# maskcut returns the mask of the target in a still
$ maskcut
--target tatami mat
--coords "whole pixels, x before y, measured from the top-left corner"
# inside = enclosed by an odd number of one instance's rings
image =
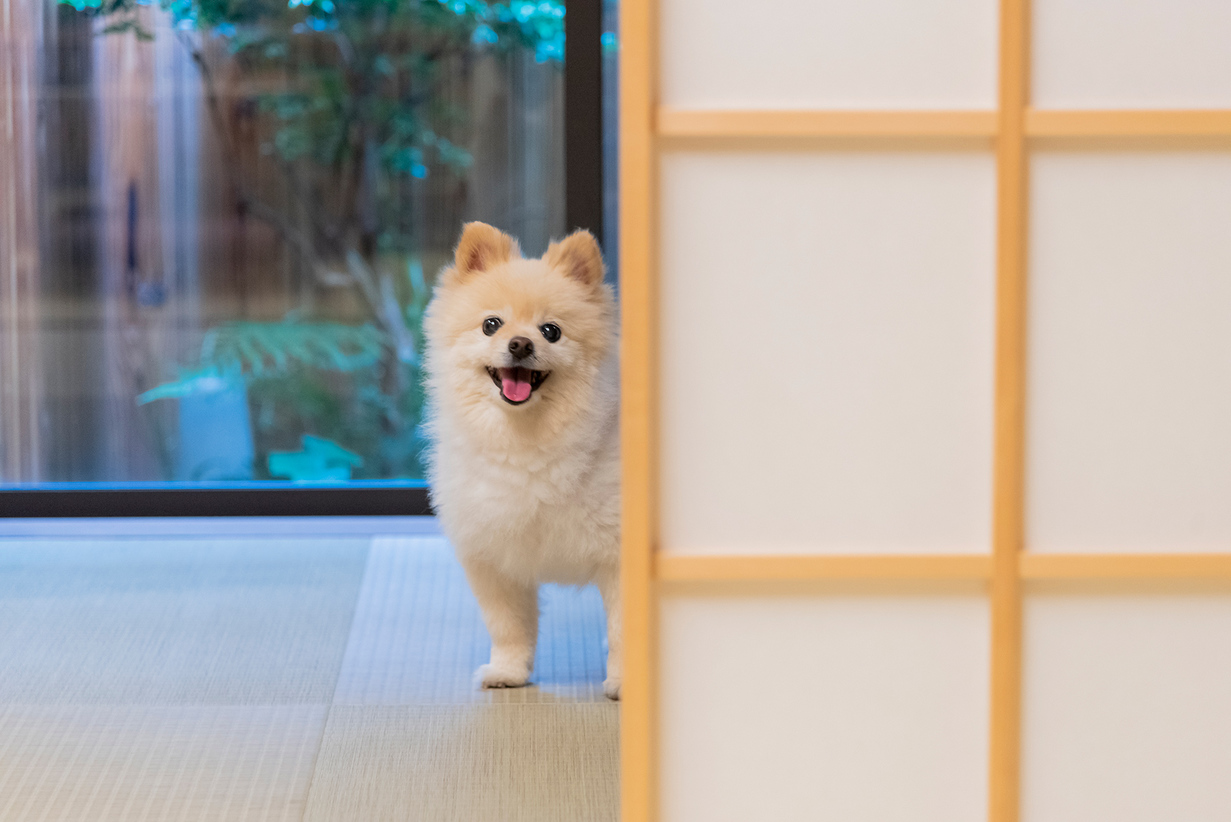
[[[269,820],[396,820],[475,821],[615,819],[618,800],[618,706],[602,698],[605,622],[597,591],[546,587],[541,596],[541,633],[534,687],[485,693],[473,685],[473,670],[487,658],[489,642],[475,603],[449,545],[439,537],[333,538],[156,538],[83,540],[0,539],[0,821]]]
[[[618,707],[614,704],[536,704],[389,706],[334,706],[322,745],[305,815],[306,822],[558,822],[595,822],[618,818]]]
[[[0,820],[7,822],[82,822],[261,821],[301,820],[327,707],[319,706],[128,707],[95,705],[91,706],[0,706]]]
[[[605,664],[605,617],[598,591],[591,586],[580,590],[548,585],[540,591],[540,635],[532,687],[497,694],[474,687],[473,671],[488,658],[490,643],[463,572],[446,540],[438,537],[382,537],[374,540],[334,701],[341,704],[388,704],[461,703],[499,699],[504,703],[566,700],[601,701]]]
[[[202,704],[329,703],[347,642],[370,539],[286,540],[264,538],[208,540],[0,541],[0,703]]]

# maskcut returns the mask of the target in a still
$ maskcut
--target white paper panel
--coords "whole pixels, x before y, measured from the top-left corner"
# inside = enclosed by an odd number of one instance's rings
[[[715,0],[661,0],[661,66],[663,103],[684,108],[991,108],[995,106],[998,13],[996,0],[862,0],[858,2],[814,2],[810,0],[768,0],[754,4]]]
[[[1035,157],[1033,175],[1028,416],[1028,545],[1036,551],[1231,551],[1231,154],[1042,154]]]
[[[661,787],[663,822],[874,820],[881,822],[983,822],[986,812],[989,635],[985,601],[978,597],[899,597],[887,598],[664,599],[661,615]]]
[[[1231,106],[1231,2],[1224,0],[1035,0],[1033,7],[1033,105],[1044,108],[1198,108]]]
[[[1231,698],[1231,596],[1083,597],[1037,596],[1028,600],[1026,613],[1023,742],[1023,822],[1158,822],[1162,820],[1221,822],[1231,818]]]
[[[662,176],[661,379],[662,530],[665,549],[685,552],[985,552],[989,537],[993,332],[993,169],[990,157],[977,154],[778,154],[667,155]]]

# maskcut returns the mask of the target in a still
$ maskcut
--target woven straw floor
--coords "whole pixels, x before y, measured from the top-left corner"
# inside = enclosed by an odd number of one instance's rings
[[[546,587],[534,687],[502,692],[479,692],[470,677],[489,652],[487,636],[460,569],[443,539],[433,536],[296,538],[226,536],[219,538],[0,539],[0,820],[57,820],[484,820],[614,820],[618,815],[618,707],[602,698],[604,614],[596,591]]]

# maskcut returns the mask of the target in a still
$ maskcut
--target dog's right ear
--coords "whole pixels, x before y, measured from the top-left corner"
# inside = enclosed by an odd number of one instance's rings
[[[476,273],[488,270],[495,266],[521,256],[517,242],[510,236],[490,225],[480,222],[470,222],[465,225],[455,253],[455,270],[458,277],[464,279]]]

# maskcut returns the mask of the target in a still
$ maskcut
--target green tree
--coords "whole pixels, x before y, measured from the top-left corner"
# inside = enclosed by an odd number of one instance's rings
[[[411,216],[414,189],[434,174],[463,174],[472,161],[456,136],[465,129],[465,113],[439,93],[458,62],[485,51],[532,50],[539,62],[561,62],[564,48],[564,8],[562,2],[485,2],[481,0],[156,0],[170,16],[176,37],[199,69],[205,104],[223,156],[222,168],[240,211],[271,225],[303,271],[321,287],[354,289],[370,320],[351,333],[299,311],[282,323],[244,323],[213,330],[198,362],[181,380],[146,393],[144,400],[190,393],[203,373],[238,373],[271,397],[292,398],[321,407],[321,392],[312,371],[373,372],[377,389],[366,394],[375,407],[388,457],[384,472],[404,473],[421,401],[417,378],[419,322],[428,294],[415,255],[420,251]],[[241,172],[239,139],[232,132],[217,81],[223,64],[253,81],[246,105],[261,120],[262,152],[272,159],[294,203],[292,208],[267,202]],[[150,38],[140,0],[60,0],[104,21],[104,31]],[[355,350],[374,353],[356,341],[375,339],[375,356],[354,356]],[[404,259],[401,277],[381,260]],[[273,87],[262,78],[284,78]]]

